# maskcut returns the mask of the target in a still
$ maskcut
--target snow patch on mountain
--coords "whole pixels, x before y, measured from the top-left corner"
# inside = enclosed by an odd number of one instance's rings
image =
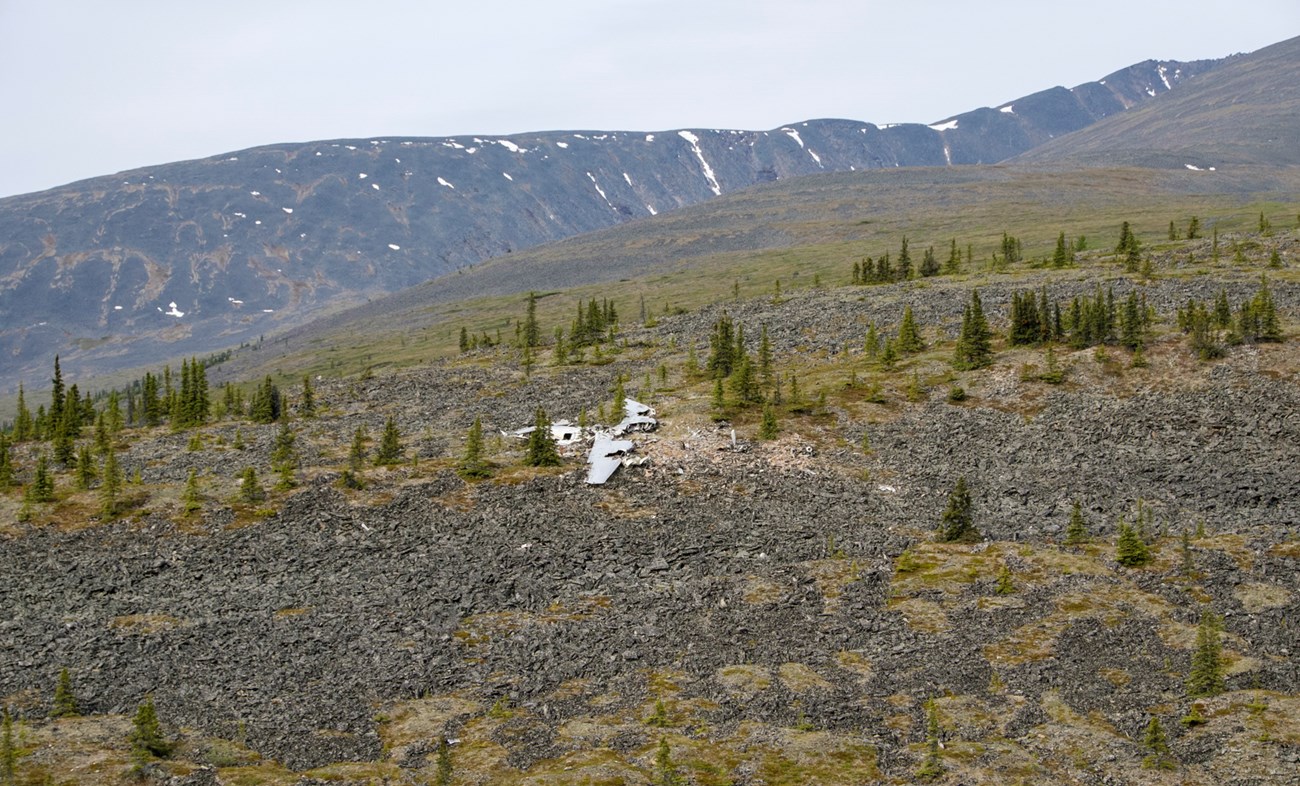
[[[711,188],[715,195],[721,195],[721,189],[712,169],[705,158],[699,144],[699,137],[687,130],[678,131],[679,136],[690,144],[694,153],[701,164],[703,172]]]

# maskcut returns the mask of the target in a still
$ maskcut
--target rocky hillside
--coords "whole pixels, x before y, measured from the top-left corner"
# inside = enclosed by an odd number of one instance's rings
[[[251,466],[272,486],[271,451],[280,427],[225,419],[193,431],[127,429],[118,441],[127,484],[121,519],[102,521],[95,498],[60,472],[55,502],[36,506],[28,523],[0,527],[0,641],[10,666],[0,672],[0,694],[21,718],[20,778],[92,783],[128,770],[126,714],[149,692],[179,749],[144,772],[175,783],[435,782],[439,739],[448,737],[456,783],[662,783],[667,769],[693,784],[912,783],[931,761],[941,784],[1300,783],[1300,687],[1293,622],[1300,607],[1300,477],[1300,358],[1296,336],[1300,291],[1291,268],[1268,269],[1271,250],[1294,251],[1294,233],[1234,238],[1243,260],[1212,262],[1207,245],[1188,241],[1158,254],[1148,277],[1118,275],[1108,252],[1081,256],[1078,266],[818,290],[727,303],[629,328],[586,364],[553,366],[546,349],[529,377],[513,351],[497,348],[389,375],[318,380],[316,418],[295,420],[298,485],[256,503],[238,502],[240,472]],[[1065,301],[1101,286],[1142,294],[1157,316],[1140,363],[1124,348],[1010,347],[999,339],[991,367],[959,372],[948,361],[974,284],[995,327],[1004,331],[1013,292],[1043,286]],[[490,434],[528,423],[539,405],[556,417],[599,417],[620,375],[631,394],[658,407],[661,429],[637,439],[646,466],[625,468],[604,488],[584,485],[581,448],[554,469],[524,468],[518,442],[488,437],[493,477],[468,483],[455,473],[468,423],[480,416]],[[777,439],[759,440],[757,409],[711,405],[712,383],[690,372],[689,349],[705,359],[710,328],[725,311],[744,327],[752,351],[765,324],[785,390]],[[1174,323],[1187,298],[1248,300],[1264,271],[1289,340],[1231,347],[1221,359],[1200,361]],[[343,482],[350,442],[360,426],[375,440],[391,415],[404,436],[401,465],[360,471],[365,488]],[[911,305],[927,346],[888,368],[861,349],[868,321],[891,333]],[[1221,688],[1194,697],[1187,686],[1203,611],[1222,618]],[[934,534],[958,477],[969,482],[978,539],[938,544]],[[1122,522],[1139,524],[1155,556],[1145,567],[1119,566],[1115,544]],[[85,717],[47,721],[53,687],[65,666]],[[201,480],[201,510],[185,514],[180,491],[191,468]],[[35,446],[14,448],[20,482],[29,482]],[[1077,500],[1087,535],[1068,546],[1065,535]],[[21,515],[15,492],[0,497],[0,521]],[[1152,718],[1161,724],[1168,751],[1148,743]],[[1064,379],[1043,378],[1055,362]]]
[[[112,175],[0,201],[0,389],[9,392],[60,353],[88,373],[138,366],[162,356],[203,355],[305,322],[321,312],[395,291],[491,257],[668,211],[760,183],[817,173],[882,168],[992,163],[1146,102],[1229,61],[1147,62],[1069,90],[1060,87],[935,123],[882,126],[851,120],[812,120],[766,131],[699,129],[644,132],[564,131],[486,138],[377,138],[274,145]]]

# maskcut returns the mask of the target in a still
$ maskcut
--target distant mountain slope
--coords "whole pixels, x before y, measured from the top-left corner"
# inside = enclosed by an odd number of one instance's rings
[[[1111,165],[1178,166],[1205,169],[1233,164],[1300,165],[1300,36],[1234,60],[1182,89],[1156,98],[1130,112],[1113,116],[1061,139],[1050,141],[1017,157],[1021,162]]]
[[[768,181],[828,171],[993,162],[1151,99],[1189,77],[1214,69],[1222,60],[1185,63],[1148,61],[1071,90],[1058,88],[938,123],[885,126],[846,120],[815,120],[761,132],[701,129],[660,132],[552,132],[488,138],[376,139],[274,145],[106,176],[0,202],[0,391],[45,375],[53,354],[62,353],[73,368],[102,371],[183,354],[202,354],[306,321],[321,312],[409,286],[484,259],[662,212]]]

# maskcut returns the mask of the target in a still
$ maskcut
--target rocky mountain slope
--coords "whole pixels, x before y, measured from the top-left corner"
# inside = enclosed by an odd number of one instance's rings
[[[527,133],[505,138],[384,138],[281,144],[127,172],[0,201],[0,388],[10,391],[59,353],[90,373],[135,366],[162,356],[201,355],[272,333],[326,311],[418,283],[491,257],[667,211],[769,181],[823,172],[995,162],[1143,103],[1236,58],[1183,63],[1148,61],[1072,89],[1056,88],[935,123],[882,126],[851,120],[813,120],[767,131],[696,129],[648,133],[579,131]]]
[[[1300,90],[1296,67],[1300,62],[1300,36],[1259,50],[1215,74],[1197,82],[1196,91],[1184,94],[1178,91],[1074,134],[1067,139],[1055,139],[1016,157],[1019,162],[1058,165],[1121,165],[1170,166],[1205,171],[1246,164],[1295,167],[1300,164]]]
[[[1116,783],[1285,784],[1298,782],[1300,685],[1292,626],[1299,600],[1300,364],[1295,335],[1300,293],[1291,268],[1267,268],[1272,250],[1295,253],[1295,233],[1223,238],[1249,253],[1215,262],[1206,243],[1186,240],[1158,253],[1149,277],[1117,275],[1109,251],[1084,255],[1077,266],[815,290],[721,304],[624,330],[601,363],[553,366],[546,355],[529,377],[502,347],[390,375],[319,380],[316,419],[296,419],[299,485],[253,505],[235,501],[245,466],[266,476],[278,427],[225,419],[193,431],[127,430],[120,455],[132,502],[120,522],[98,521],[93,492],[78,492],[61,476],[57,502],[37,507],[30,523],[0,528],[0,602],[14,612],[0,622],[0,640],[13,665],[0,673],[0,695],[17,710],[26,740],[19,773],[87,784],[128,770],[125,714],[148,692],[181,748],[145,771],[181,783],[435,782],[438,738],[449,737],[457,783],[661,783],[660,740],[686,783],[913,783],[927,755],[927,700],[934,699],[941,783]],[[1139,291],[1158,316],[1141,367],[1121,348],[1055,349],[1065,381],[1046,383],[1047,349],[1003,345],[990,368],[956,372],[949,362],[972,284],[1002,331],[1013,292],[1042,287],[1063,299],[1113,285],[1117,300]],[[494,478],[468,483],[454,473],[467,423],[480,416],[490,432],[527,423],[537,405],[562,418],[607,408],[616,378],[659,410],[661,430],[637,439],[648,466],[626,468],[601,489],[583,485],[580,449],[555,470],[523,468],[517,442],[488,438]],[[741,408],[716,423],[709,382],[689,373],[688,347],[706,357],[710,328],[725,311],[744,326],[752,348],[766,324],[779,373],[799,378],[803,397],[780,405],[780,437],[756,441],[757,412]],[[1200,362],[1176,327],[1175,313],[1189,298],[1247,300],[1267,270],[1289,341],[1230,348],[1222,360]],[[357,427],[377,436],[389,415],[401,426],[406,462],[362,471],[364,490],[340,483]],[[1222,616],[1224,691],[1197,699],[1186,688],[1202,610]],[[886,369],[861,349],[868,320],[893,331],[905,305],[913,308],[929,347]],[[960,545],[933,542],[956,477],[969,480],[979,541]],[[1142,521],[1156,558],[1144,568],[1118,566],[1114,544],[1121,521]],[[87,718],[44,721],[60,667],[67,667]],[[185,515],[179,492],[191,468],[203,479],[201,511]],[[1170,752],[1153,760],[1144,735],[1153,717],[1163,725]],[[1089,532],[1084,544],[1063,543],[1076,499]],[[26,482],[35,446],[14,450]],[[19,499],[2,494],[4,521],[18,518]]]

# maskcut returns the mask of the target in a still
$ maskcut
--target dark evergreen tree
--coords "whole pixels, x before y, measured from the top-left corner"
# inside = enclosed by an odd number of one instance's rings
[[[272,449],[269,457],[272,468],[277,469],[287,464],[292,464],[296,462],[296,452],[295,447],[296,435],[287,421],[282,421],[272,444]]]
[[[1068,545],[1077,545],[1085,542],[1088,538],[1088,530],[1082,513],[1080,501],[1076,499],[1073,504],[1070,520],[1065,531],[1066,538],[1064,542]]]
[[[397,426],[393,416],[388,416],[375,457],[375,466],[388,466],[396,464],[401,460],[403,451]]]
[[[904,309],[897,342],[897,350],[903,354],[911,354],[919,352],[925,348],[925,344],[922,338],[914,317],[911,305],[907,304]]]
[[[740,358],[730,378],[732,395],[736,404],[741,407],[760,402],[762,398],[761,390],[751,361],[748,354],[743,354]]]
[[[23,384],[20,381],[16,409],[16,413],[13,425],[12,436],[15,443],[24,442],[32,437],[32,415],[26,404]]]
[[[881,348],[881,341],[875,323],[869,323],[864,341],[864,353],[869,360],[875,360]]]
[[[241,476],[240,489],[240,501],[251,504],[261,501],[265,498],[265,493],[261,485],[254,467],[250,466],[245,468]]]
[[[310,375],[304,375],[302,391],[299,407],[299,412],[303,418],[314,418],[316,414],[316,408],[314,392],[311,384]]]
[[[1136,529],[1121,518],[1119,525],[1119,533],[1116,545],[1116,561],[1126,567],[1139,567],[1150,562],[1152,558],[1149,548]]]
[[[685,786],[671,755],[671,750],[666,738],[661,737],[655,759],[655,773],[654,786]]]
[[[1012,292],[1012,298],[1008,342],[1013,345],[1030,345],[1039,343],[1042,339],[1042,326],[1040,312],[1034,293],[1030,292]]]
[[[453,767],[449,743],[446,737],[441,737],[438,744],[434,786],[452,786]]]
[[[940,731],[936,706],[933,699],[927,699],[925,706],[926,714],[926,753],[916,773],[917,779],[923,782],[928,782],[936,780],[944,775],[945,769],[940,754]]]
[[[1186,682],[1187,694],[1192,697],[1205,697],[1217,695],[1225,691],[1224,666],[1221,651],[1221,625],[1218,617],[1211,612],[1207,611],[1202,613],[1197,632],[1196,649],[1192,657],[1191,669]]]
[[[249,415],[251,420],[256,423],[266,424],[278,421],[282,414],[282,398],[279,390],[268,374],[258,387],[251,402]]]
[[[1189,221],[1187,232],[1187,239],[1192,240],[1197,239],[1200,235],[1200,224],[1199,220],[1196,216],[1192,216]]]
[[[1177,765],[1171,756],[1164,731],[1157,717],[1153,716],[1146,728],[1143,743],[1145,748],[1150,752],[1143,760],[1142,765],[1143,769],[1153,769],[1172,770]]]
[[[908,241],[905,235],[902,239],[901,248],[898,260],[897,271],[897,280],[904,281],[912,278],[912,266]]]
[[[101,506],[101,513],[106,517],[111,518],[116,515],[118,500],[122,482],[122,476],[114,450],[110,449],[104,456],[100,474],[101,479],[99,494]]]
[[[779,426],[773,406],[770,403],[764,406],[760,428],[758,434],[760,440],[773,440],[779,435]]]
[[[1145,310],[1140,307],[1137,292],[1132,292],[1126,297],[1120,317],[1120,343],[1132,350],[1143,346],[1145,333]]]
[[[470,341],[467,327],[463,326],[460,328],[459,341],[459,350],[462,354],[468,352],[470,348]]]
[[[1129,272],[1136,272],[1140,258],[1140,242],[1132,231],[1128,221],[1124,221],[1121,228],[1121,236],[1114,253],[1125,262],[1126,268]]]
[[[991,346],[992,334],[983,312],[978,290],[972,290],[970,302],[964,311],[963,322],[954,357],[954,366],[959,369],[976,369],[991,365],[993,355]]]
[[[138,707],[133,720],[133,726],[129,740],[131,745],[132,757],[138,768],[153,758],[164,758],[171,753],[173,746],[164,736],[151,695],[147,695],[144,700]]]
[[[49,470],[47,457],[45,453],[41,453],[37,458],[33,474],[33,478],[24,491],[24,499],[33,503],[46,503],[54,500],[54,480]]]
[[[1074,261],[1074,255],[1072,250],[1065,237],[1064,232],[1061,232],[1058,236],[1053,256],[1053,266],[1059,268],[1066,267]]]
[[[921,277],[931,277],[939,274],[940,270],[939,264],[936,258],[933,246],[927,248],[923,255],[923,260],[919,269]]]
[[[62,420],[66,393],[60,366],[60,358],[56,355],[53,366],[53,376],[51,382],[51,403],[47,413],[49,422],[56,425]]]
[[[551,421],[544,409],[538,406],[535,413],[535,421],[533,430],[529,435],[525,460],[526,465],[535,467],[552,466],[557,466],[561,463],[557,446],[551,431]]]
[[[56,685],[51,713],[51,718],[74,717],[78,715],[77,701],[74,694],[69,670],[65,666],[60,672]]]
[[[950,245],[950,252],[948,257],[944,264],[943,273],[950,275],[954,275],[960,272],[961,258],[961,254],[954,237]]]
[[[76,464],[76,485],[78,489],[84,491],[89,489],[96,475],[95,466],[90,447],[89,445],[83,445],[78,452]]]
[[[710,341],[710,355],[706,364],[706,369],[711,377],[719,379],[729,376],[732,372],[736,357],[735,329],[730,316],[724,312],[715,323]]]
[[[361,471],[365,458],[366,451],[365,446],[367,437],[364,425],[359,425],[355,431],[348,455],[349,469],[355,473]]]
[[[478,479],[488,477],[491,471],[490,466],[483,456],[483,439],[481,419],[476,416],[467,435],[464,454],[458,466],[458,473],[468,479]]]
[[[979,539],[979,534],[974,525],[971,498],[964,475],[958,481],[948,498],[948,505],[941,519],[938,531],[938,540],[942,542],[972,542]]]
[[[192,468],[189,471],[186,484],[182,496],[182,509],[185,514],[191,514],[198,511],[202,508],[202,499],[196,470]]]
[[[536,293],[529,291],[527,299],[525,320],[523,326],[523,345],[530,348],[540,346],[541,333],[536,314]]]

